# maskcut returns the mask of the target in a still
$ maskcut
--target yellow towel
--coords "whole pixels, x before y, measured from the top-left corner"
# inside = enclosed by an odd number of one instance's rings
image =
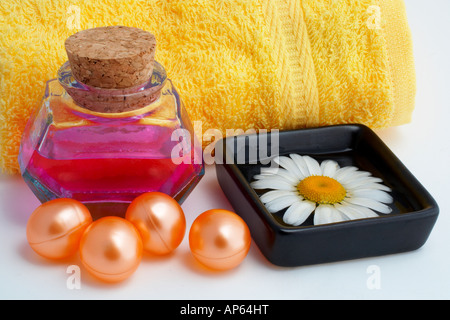
[[[69,0],[9,0],[0,2],[0,167],[3,172],[13,173],[18,171],[17,158],[22,131],[30,114],[38,104],[43,92],[45,81],[55,77],[58,69],[67,59],[63,41],[70,35],[82,29],[108,25],[135,26],[154,33],[158,41],[156,59],[163,64],[181,95],[192,121],[202,121],[203,143],[208,145],[208,129],[218,129],[225,135],[227,129],[291,129],[345,123],[362,123],[374,128],[381,128],[410,122],[414,107],[415,79],[411,39],[403,0],[179,0],[105,0],[93,1]]]

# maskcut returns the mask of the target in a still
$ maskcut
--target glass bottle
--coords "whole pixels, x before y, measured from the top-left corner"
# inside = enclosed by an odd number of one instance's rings
[[[164,67],[154,60],[150,76],[143,84],[122,88],[104,88],[91,86],[76,79],[70,59],[59,69],[57,78],[47,82],[41,104],[29,121],[23,134],[19,155],[19,164],[23,178],[34,193],[41,202],[63,197],[75,199],[87,204],[128,203],[144,192],[159,191],[170,195],[181,203],[204,175],[201,144],[197,142],[188,116],[179,95],[166,74]],[[109,43],[115,38],[109,34]]]

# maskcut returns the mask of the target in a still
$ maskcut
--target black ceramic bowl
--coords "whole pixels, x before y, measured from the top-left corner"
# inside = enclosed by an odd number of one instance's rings
[[[266,135],[267,141],[257,134],[228,137],[218,143],[221,148],[216,147],[216,171],[219,183],[234,209],[247,223],[253,239],[263,254],[271,263],[281,266],[299,266],[390,254],[410,251],[420,248],[426,241],[437,219],[439,211],[437,204],[430,194],[372,130],[362,125],[339,125],[316,128],[280,132],[277,141],[274,136]],[[311,156],[317,160],[334,159],[341,166],[353,165],[382,179],[385,185],[391,188],[394,201],[391,205],[392,213],[378,217],[314,226],[310,217],[303,225],[295,227],[285,224],[279,216],[269,213],[259,198],[260,194],[250,186],[253,176],[259,173],[261,167],[269,165],[267,161],[277,154],[271,154],[271,149],[277,143],[279,155],[288,155],[292,153]],[[263,147],[265,151],[259,154]]]

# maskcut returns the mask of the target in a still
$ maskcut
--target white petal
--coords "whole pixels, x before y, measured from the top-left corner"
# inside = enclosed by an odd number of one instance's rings
[[[282,170],[281,168],[277,167],[261,167],[260,172],[263,175],[269,174],[268,175],[276,174],[280,171],[278,170]]]
[[[256,180],[265,180],[272,181],[276,180],[279,181],[288,182],[293,185],[294,185],[294,183],[290,180],[280,175],[258,175],[258,174],[253,177]],[[298,181],[296,180],[295,180],[296,182]],[[297,184],[297,183],[295,184],[296,186]]]
[[[297,202],[300,202],[301,200],[298,196],[292,195],[287,195],[289,196],[284,196],[271,201],[265,204],[266,207],[269,212],[274,213],[286,208]]]
[[[351,184],[342,184],[345,189],[351,193],[357,190],[363,190],[361,189],[368,190],[380,190],[386,192],[391,192],[392,190],[388,187],[382,184],[378,183],[368,183],[357,186],[359,185]]]
[[[348,172],[348,174],[337,179],[341,184],[349,184],[357,180],[366,178],[371,176],[371,173],[366,171],[356,171],[354,172]]]
[[[351,197],[355,196],[356,197],[367,198],[375,200],[384,203],[392,203],[393,199],[391,195],[384,191],[375,189],[357,189],[351,192]]]
[[[300,179],[287,170],[286,169],[282,169],[280,168],[278,173],[276,174],[283,177],[287,180],[291,182],[296,184],[297,185],[299,183]]]
[[[286,170],[284,169],[279,169],[277,173],[276,174],[264,173],[257,175],[256,174],[253,178],[257,180],[269,178],[279,177],[291,183],[296,185],[299,183],[299,179],[294,176]]]
[[[387,192],[391,192],[392,190],[392,189],[385,185],[381,183],[370,183],[362,186],[359,186],[358,189],[364,189],[381,190]]]
[[[298,168],[292,159],[288,157],[282,156],[279,157],[274,159],[274,161],[287,170],[294,176],[300,180],[304,178],[303,175]]]
[[[279,180],[281,181],[275,180],[276,181],[269,179],[262,179],[264,180],[259,180],[251,182],[250,185],[255,189],[273,189],[277,190],[294,191],[296,190],[296,187],[289,183],[285,181]]]
[[[331,205],[325,205],[321,204],[316,208],[314,216],[314,225],[318,225],[331,223],[344,221],[347,220],[340,212]]]
[[[297,154],[290,154],[290,156],[302,174],[303,175],[302,179],[306,178],[306,177],[310,176],[310,174],[308,168],[304,159],[305,158]]]
[[[345,216],[351,220],[360,219],[365,218],[365,216],[363,214],[347,205],[337,204],[335,204],[336,209],[338,210]]]
[[[352,166],[345,166],[347,167],[343,167],[336,171],[336,172],[332,178],[333,178],[342,183],[341,181],[345,180],[345,178],[359,170],[357,169],[359,168]]]
[[[381,213],[385,213],[386,214],[391,212],[392,210],[390,207],[378,201],[372,199],[356,197],[350,197],[345,199],[345,201],[349,202],[349,203],[365,207],[372,209]]]
[[[336,204],[335,207],[346,216],[351,220],[367,218],[374,217],[378,217],[378,215],[370,209],[368,208],[350,204],[351,203],[345,203],[341,204]]]
[[[340,168],[338,163],[336,161],[332,160],[325,160],[319,165],[321,166],[322,174],[322,175],[330,177],[334,177],[333,176],[339,168]]]
[[[327,207],[320,205],[319,205],[316,209],[314,213],[314,225],[319,225],[328,223],[328,216],[329,216],[331,212],[330,211]]]
[[[309,171],[310,175],[322,175],[322,171],[320,166],[318,162],[314,159],[311,157],[307,156],[303,156],[303,158],[305,161]]]
[[[298,226],[302,224],[309,216],[314,210],[315,208],[315,204],[309,201],[301,201],[295,203],[288,208],[285,213],[283,217],[283,221],[287,224],[295,226]]]
[[[365,218],[379,217],[379,215],[371,209],[367,207],[360,206],[358,205],[348,204],[348,207],[352,208],[356,210],[362,214]]]
[[[264,203],[266,203],[278,198],[289,195],[297,195],[298,193],[296,192],[280,190],[271,190],[273,191],[269,191],[260,196],[260,200]]]
[[[271,174],[257,174],[253,176],[253,179],[258,180],[267,179],[265,178],[271,179],[269,178],[277,177],[277,175]]]
[[[388,188],[381,184],[382,180],[380,178],[374,177],[365,177],[357,179],[356,179],[351,182],[347,183],[342,183],[345,188],[347,189],[366,188],[377,188],[377,189],[389,191]]]

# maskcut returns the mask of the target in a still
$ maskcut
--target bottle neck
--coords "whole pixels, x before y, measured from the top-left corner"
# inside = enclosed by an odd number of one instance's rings
[[[106,89],[89,86],[76,80],[73,75],[70,65],[67,61],[58,71],[58,81],[72,98],[79,108],[78,112],[86,111],[88,113],[102,116],[106,118],[113,118],[128,117],[134,114],[148,113],[149,106],[160,97],[161,91],[166,81],[167,77],[165,70],[159,63],[155,61],[152,76],[147,82],[141,85],[129,88],[121,89]]]

